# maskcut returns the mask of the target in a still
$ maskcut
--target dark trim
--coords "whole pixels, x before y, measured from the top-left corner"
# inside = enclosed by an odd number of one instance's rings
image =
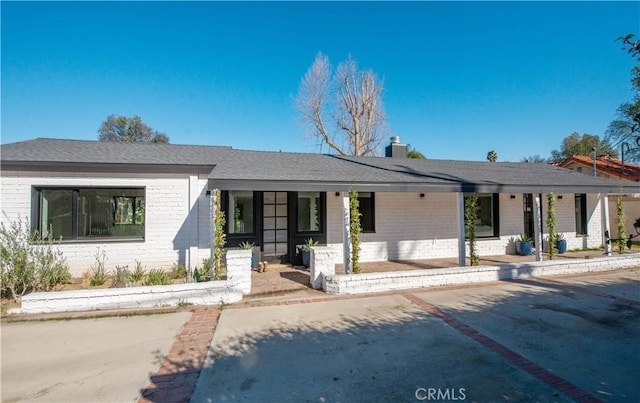
[[[376,231],[376,219],[375,198],[375,192],[366,192],[371,194],[370,201],[371,199],[371,211],[372,215],[371,220],[371,228],[369,229],[362,228],[361,232],[364,234],[373,233],[377,232]],[[358,199],[360,199],[360,196],[358,196]],[[361,219],[361,223],[362,225],[362,221]],[[361,208],[360,211],[361,213]]]
[[[483,184],[461,183],[404,183],[400,182],[388,183],[355,182],[317,181],[258,180],[216,179],[210,176],[208,185],[210,189],[241,190],[252,189],[262,191],[311,191],[334,192],[347,192],[353,189],[360,192],[384,192],[445,193],[457,192],[470,193],[584,193],[594,194],[601,193],[637,192],[637,183],[629,182],[610,185],[581,185],[577,184],[561,185]]]
[[[43,196],[42,191],[47,190],[64,190],[71,191],[71,238],[61,239],[60,241],[67,244],[78,243],[122,242],[144,242],[146,238],[147,218],[147,199],[146,186],[63,186],[43,185],[45,186],[32,185],[31,224],[31,229],[42,234],[41,222],[42,214]],[[85,190],[101,190],[103,189],[142,190],[143,194],[145,208],[144,215],[144,222],[141,236],[115,236],[111,237],[107,236],[80,236],[79,231],[78,211],[80,191]]]
[[[86,162],[88,163],[67,162],[50,162],[46,161],[30,162],[24,162],[2,161],[0,168],[3,171],[55,172],[88,172],[111,173],[128,173],[133,174],[156,173],[173,173],[196,174],[210,174],[216,165],[163,164],[106,163]]]
[[[288,192],[288,225],[289,229],[288,239],[289,261],[295,265],[302,265],[302,255],[298,253],[297,246],[304,244],[307,239],[311,238],[319,242],[319,244],[327,244],[327,225],[326,192],[319,191],[320,203],[318,212],[320,216],[319,231],[298,231],[298,192]]]
[[[492,205],[492,220],[493,234],[488,236],[476,236],[476,240],[484,240],[499,239],[500,235],[500,205],[499,201],[500,195],[499,193],[490,193]],[[465,209],[466,207],[466,197],[470,195],[465,193]],[[469,239],[465,230],[465,239]],[[483,193],[481,194],[477,194],[478,196],[483,195],[487,195],[487,193]]]
[[[580,207],[580,211],[581,227],[579,229],[576,221],[576,236],[588,236],[588,231],[587,208],[587,198],[586,194],[582,193],[574,194],[574,207],[575,205],[575,201],[579,198]]]
[[[253,207],[254,211],[253,218],[253,233],[233,234],[229,233],[229,222],[231,216],[228,211],[229,207],[228,203],[229,197],[229,191],[225,190],[220,192],[221,201],[221,208],[225,215],[225,222],[224,229],[227,239],[227,247],[239,247],[240,244],[244,242],[252,242],[258,245],[262,248],[262,221],[263,215],[262,196],[262,192],[253,192]],[[251,191],[247,189],[242,189],[245,191]]]

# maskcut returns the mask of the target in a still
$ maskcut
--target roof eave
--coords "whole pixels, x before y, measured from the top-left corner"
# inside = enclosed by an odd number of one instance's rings
[[[180,173],[203,174],[210,174],[215,165],[164,164],[146,164],[124,163],[101,163],[93,162],[89,163],[67,162],[45,161],[5,161],[0,161],[0,170],[3,172],[9,171],[50,172],[80,172],[113,173],[142,174],[151,173]]]
[[[407,182],[403,183],[356,182],[321,181],[258,180],[250,179],[223,179],[209,178],[208,185],[209,189],[269,191],[311,191],[334,192],[345,192],[350,190],[376,192],[432,192],[445,193],[460,192],[469,193],[473,192],[482,193],[590,193],[602,193],[637,192],[637,186],[597,185],[520,185],[476,183],[444,183],[440,184]]]

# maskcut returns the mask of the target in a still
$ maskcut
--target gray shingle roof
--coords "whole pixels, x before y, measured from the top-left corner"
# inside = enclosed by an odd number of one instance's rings
[[[209,173],[210,186],[225,189],[282,190],[311,190],[342,191],[350,189],[378,191],[435,191],[446,192],[457,191],[545,193],[550,191],[567,193],[640,192],[640,185],[634,183],[590,176],[546,164],[402,159],[375,157],[346,157],[318,154],[236,150],[228,147],[185,145],[107,143],[94,141],[47,139],[39,139],[3,145],[0,149],[0,158],[3,170],[28,169],[34,170],[51,169],[79,171],[153,172],[157,171],[178,172]]]

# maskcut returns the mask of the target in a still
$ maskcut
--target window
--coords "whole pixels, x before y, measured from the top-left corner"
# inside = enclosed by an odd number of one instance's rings
[[[576,235],[587,235],[587,211],[586,194],[575,194],[575,211]]]
[[[322,208],[320,192],[299,192],[297,198],[297,232],[317,232],[321,231],[321,212]]]
[[[48,189],[35,189],[34,212],[34,229],[39,231],[44,237],[51,234],[53,238],[66,240],[100,238],[131,238],[142,239],[144,235],[145,205],[144,188],[118,188],[108,189],[104,188]]]
[[[475,234],[477,238],[499,237],[499,194],[477,194],[476,211],[476,227]],[[467,200],[465,196],[465,205]]]
[[[254,234],[254,200],[252,191],[228,191],[228,214],[233,218],[229,221],[228,230],[229,234]]]
[[[363,233],[371,233],[375,232],[375,213],[374,192],[358,192],[359,210],[361,214],[360,220],[361,228]]]

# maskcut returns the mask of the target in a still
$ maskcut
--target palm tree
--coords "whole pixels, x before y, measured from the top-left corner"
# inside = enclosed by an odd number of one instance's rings
[[[493,150],[492,150],[487,153],[487,157],[486,157],[488,161],[492,162],[496,162],[498,158],[498,157],[497,153]]]

